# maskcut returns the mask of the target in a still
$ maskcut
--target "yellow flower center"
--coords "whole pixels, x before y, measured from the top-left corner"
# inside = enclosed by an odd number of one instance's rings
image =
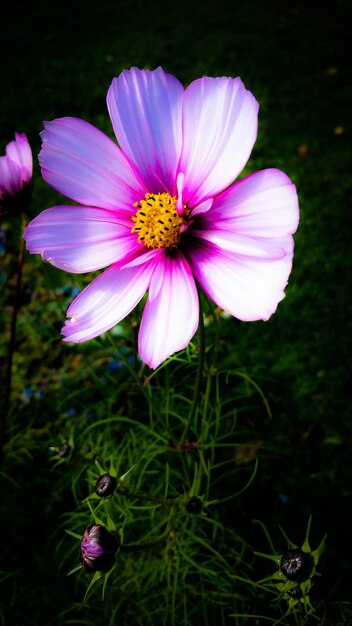
[[[184,217],[188,217],[186,211],[183,217],[179,216],[176,210],[176,198],[171,196],[167,193],[161,193],[155,194],[147,193],[144,199],[134,204],[138,209],[132,220],[134,224],[132,231],[138,234],[138,242],[152,248],[173,248],[178,246],[181,236],[181,227],[186,223]]]

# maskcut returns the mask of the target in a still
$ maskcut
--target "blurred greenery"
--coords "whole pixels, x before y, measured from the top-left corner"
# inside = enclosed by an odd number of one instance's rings
[[[131,65],[152,68],[161,65],[186,84],[202,75],[239,75],[260,103],[258,140],[244,174],[268,167],[279,167],[297,184],[302,219],[295,238],[296,252],[286,297],[269,322],[246,324],[233,319],[220,318],[219,368],[238,374],[219,377],[217,392],[222,400],[221,427],[226,443],[214,465],[212,499],[221,499],[242,488],[252,474],[255,458],[259,458],[257,474],[245,493],[210,509],[223,526],[219,536],[243,574],[254,580],[272,573],[256,562],[250,550],[242,554],[230,537],[266,552],[265,536],[253,519],[259,519],[269,530],[277,549],[286,549],[277,525],[282,525],[297,544],[303,540],[308,516],[312,514],[312,545],[316,545],[327,532],[327,545],[318,567],[322,577],[315,585],[315,604],[321,607],[319,623],[335,626],[352,613],[350,590],[350,530],[352,521],[351,418],[351,208],[351,3],[345,1],[231,0],[179,2],[110,0],[49,3],[4,0],[0,9],[1,48],[0,155],[15,132],[26,132],[35,154],[39,152],[42,120],[68,115],[84,118],[113,137],[104,99],[112,78]],[[107,617],[99,593],[90,595],[86,609],[80,608],[87,577],[66,577],[67,571],[77,563],[77,547],[63,532],[69,526],[81,534],[92,517],[81,500],[93,490],[87,479],[96,455],[103,464],[120,452],[122,436],[128,443],[126,462],[132,462],[144,436],[138,427],[112,427],[104,419],[124,415],[148,427],[160,436],[150,482],[141,479],[140,488],[157,493],[164,481],[163,468],[168,457],[167,438],[179,428],[194,374],[196,346],[190,346],[191,367],[183,370],[177,360],[143,387],[122,365],[133,353],[138,314],[106,337],[78,346],[62,344],[59,332],[75,290],[90,282],[91,276],[71,276],[43,264],[40,258],[26,256],[18,321],[8,441],[1,477],[1,530],[3,541],[0,559],[0,618],[4,624],[95,624],[132,623],[157,623],[169,614],[147,616],[155,596],[159,612],[165,589],[126,608],[126,596]],[[6,357],[21,229],[19,218],[2,220],[1,258],[1,354]],[[205,615],[194,586],[188,591],[194,608],[183,623],[244,624],[246,619],[225,617],[237,613],[252,614],[247,623],[262,623],[254,614],[269,610],[263,598],[241,588],[242,605],[231,609],[203,590],[210,610]],[[32,208],[34,214],[63,200],[41,180],[36,158]],[[60,457],[59,446],[71,437],[75,443],[67,458]],[[176,494],[182,495],[177,466],[170,469]],[[250,379],[260,386],[269,402],[272,418]],[[173,595],[174,615],[182,615],[181,596]],[[151,393],[159,417],[151,416],[146,404]],[[206,330],[209,352],[214,328],[210,320]],[[107,584],[107,607],[113,606],[114,591]],[[194,472],[194,461],[186,454],[186,470]],[[142,577],[149,560],[135,564]],[[224,574],[223,593],[229,592],[230,578]],[[209,431],[210,441],[219,445],[219,435]],[[116,584],[124,593],[123,571]],[[145,533],[149,521],[140,523]]]

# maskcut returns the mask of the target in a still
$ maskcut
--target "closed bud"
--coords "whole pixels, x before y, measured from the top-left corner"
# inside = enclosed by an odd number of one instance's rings
[[[31,181],[33,164],[32,152],[26,136],[22,133],[15,133],[15,139],[7,144],[6,149],[6,154],[0,157],[0,216],[7,211],[23,211],[27,209],[29,202],[30,194],[30,190],[29,186]]]
[[[197,514],[201,513],[202,509],[202,503],[201,499],[195,496],[191,496],[186,502],[185,506],[187,511],[191,514]]]
[[[299,549],[293,549],[286,552],[281,559],[280,569],[288,580],[300,582],[308,579],[312,569],[312,559],[311,555]]]
[[[96,494],[100,497],[107,497],[114,493],[117,486],[117,482],[115,478],[107,473],[100,476],[97,481],[95,486],[95,490]]]
[[[70,447],[68,443],[66,442],[65,442],[59,446],[58,451],[58,455],[63,458],[67,457],[68,456],[70,451]]]
[[[81,545],[81,559],[83,567],[89,572],[93,572],[97,571],[106,572],[112,568],[115,562],[119,544],[116,536],[111,533],[103,526],[99,524],[95,524],[86,529],[82,538]]]
[[[292,598],[297,599],[302,598],[303,594],[302,589],[298,586],[291,589],[287,592]]]

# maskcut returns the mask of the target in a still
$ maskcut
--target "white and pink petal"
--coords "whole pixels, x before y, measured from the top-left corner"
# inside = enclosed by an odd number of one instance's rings
[[[121,268],[119,264],[114,265],[105,271],[81,292],[72,303],[67,312],[69,319],[62,330],[64,341],[78,343],[91,339],[107,331],[117,324],[129,314],[142,298],[147,290],[149,285],[154,266],[152,263],[147,263],[140,267],[134,268]]]
[[[134,212],[133,203],[144,197],[147,190],[126,158],[116,144],[107,136],[89,123],[77,118],[67,117],[44,123],[45,129],[41,134],[43,142],[39,158],[43,177],[54,189],[79,203],[96,207],[116,210],[130,214]]]
[[[244,167],[251,153],[257,134],[258,104],[253,95],[247,91],[239,78],[213,78],[205,77],[191,83],[185,92],[183,102],[183,143],[178,172],[184,175],[183,200],[189,207],[194,207],[201,202],[218,194],[231,184]]]
[[[270,260],[279,259],[292,252],[293,248],[293,241],[291,236],[284,236],[280,238],[267,238],[250,236],[227,230],[223,230],[216,228],[211,229],[209,228],[205,230],[192,231],[192,235],[204,240],[210,242],[223,249],[237,254],[259,259],[268,259]]]
[[[39,214],[25,229],[24,236],[29,252],[41,254],[42,258],[58,268],[74,273],[81,273],[97,270],[122,260],[126,261],[139,251],[141,247],[131,229],[130,225],[121,224],[118,215],[111,211],[91,207],[69,206],[58,206],[46,210]]]
[[[2,156],[0,159],[0,194],[14,195],[19,192],[22,187],[21,171],[19,166],[8,158],[7,156]]]
[[[107,95],[107,104],[116,137],[121,148],[141,174],[150,192],[168,192],[173,196],[176,192],[175,183],[177,166],[181,152],[182,140],[182,100],[184,89],[180,82],[173,76],[163,71],[160,67],[153,71],[143,70],[134,67],[123,72],[113,80]]]
[[[201,229],[216,229],[254,237],[269,238],[275,238],[294,233],[297,229],[299,218],[298,198],[295,186],[286,174],[276,169],[267,169],[252,174],[241,180],[214,199],[212,207],[205,215],[200,217]]]
[[[185,348],[196,331],[199,318],[199,305],[197,291],[192,273],[188,263],[180,251],[172,255],[165,254],[159,258],[151,280],[148,298],[143,314],[139,334],[139,353],[142,359],[152,368],[157,368],[160,363],[175,352]]]
[[[242,255],[223,249],[209,242],[194,238],[193,242],[188,251],[191,267],[195,276],[205,292],[217,305],[242,321],[268,320],[275,311],[279,302],[285,297],[284,291],[292,265],[292,251],[280,258],[268,259]]]
[[[27,184],[29,184],[31,180],[33,167],[33,160],[31,148],[25,133],[15,133],[15,140],[10,142],[6,148],[6,154],[10,160],[17,164],[20,168],[22,181]]]

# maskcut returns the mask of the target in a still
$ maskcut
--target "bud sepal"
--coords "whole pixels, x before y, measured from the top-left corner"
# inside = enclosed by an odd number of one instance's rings
[[[281,527],[280,529],[287,542],[288,548],[283,554],[267,554],[255,552],[256,555],[269,559],[275,562],[277,569],[275,573],[259,582],[270,590],[275,589],[280,599],[284,599],[287,604],[287,614],[294,613],[304,610],[305,615],[314,615],[315,612],[309,597],[310,591],[313,584],[312,578],[316,575],[321,575],[315,570],[324,547],[326,537],[321,541],[317,549],[311,550],[309,542],[309,534],[311,522],[311,516],[308,521],[304,543],[300,547],[293,543],[287,536]]]

